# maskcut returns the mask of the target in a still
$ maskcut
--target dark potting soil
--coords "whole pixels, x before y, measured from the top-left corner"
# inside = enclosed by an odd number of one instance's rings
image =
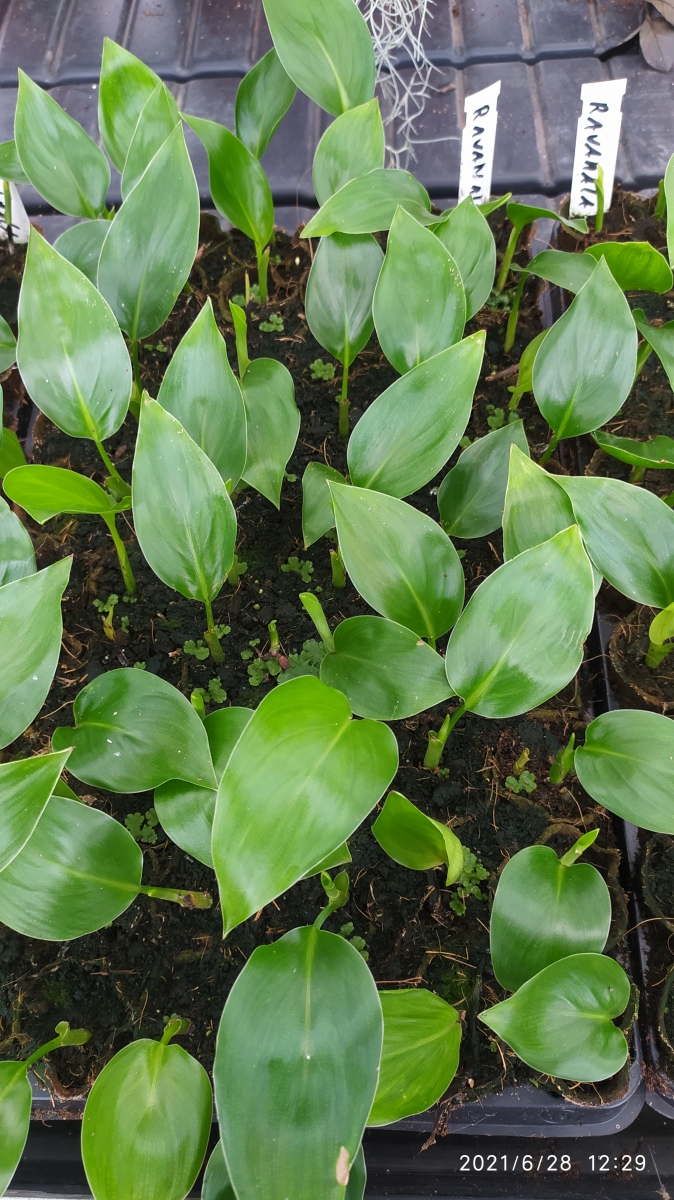
[[[651,834],[641,831],[639,847],[643,896],[645,903],[645,919],[640,930],[640,935],[648,951],[644,957],[645,972],[643,1001],[645,1017],[657,1040],[658,1075],[652,1082],[656,1090],[666,1090],[674,1100],[674,839],[667,834]]]
[[[248,565],[236,590],[226,584],[214,606],[215,620],[231,629],[223,639],[226,663],[220,669],[185,652],[185,642],[201,638],[205,622],[199,606],[165,587],[147,568],[134,539],[130,513],[120,525],[138,583],[137,603],[126,605],[116,555],[103,523],[95,518],[55,518],[42,528],[28,519],[40,567],[73,553],[73,570],[64,602],[63,654],[46,704],[27,732],[2,753],[2,760],[46,751],[55,726],[72,723],[71,705],[82,686],[106,670],[142,663],[187,694],[216,680],[229,704],[255,706],[276,683],[267,671],[268,623],[276,619],[284,653],[299,652],[316,634],[297,597],[309,587],[319,595],[331,623],[369,611],[352,587],[333,588],[327,539],[304,551],[301,534],[301,476],[309,461],[326,461],[345,471],[345,444],[337,435],[336,381],[312,380],[310,363],[331,358],[308,333],[302,306],[311,254],[303,241],[278,234],[272,253],[270,303],[249,309],[251,356],[274,355],[292,371],[303,424],[289,467],[280,512],[249,488],[236,498],[240,556]],[[461,1010],[464,1027],[461,1066],[449,1092],[453,1104],[529,1078],[532,1073],[477,1020],[477,1012],[505,996],[492,975],[488,951],[489,907],[500,869],[524,845],[544,840],[563,851],[585,830],[599,825],[602,834],[587,856],[605,874],[614,902],[612,944],[619,943],[626,926],[625,897],[618,880],[618,856],[610,819],[576,784],[553,788],[546,781],[551,761],[572,730],[579,739],[590,717],[591,680],[586,667],[576,682],[534,714],[501,723],[468,716],[455,729],[438,774],[421,767],[429,729],[440,727],[446,706],[393,725],[400,746],[400,770],[393,785],[437,819],[448,820],[488,874],[447,890],[441,872],[411,872],[389,860],[369,831],[378,809],[351,838],[351,898],[326,927],[362,939],[374,977],[384,987],[427,985]],[[219,1018],[230,987],[254,947],[314,918],[325,900],[318,879],[301,882],[223,940],[214,874],[173,845],[158,826],[154,843],[143,842],[145,884],[210,889],[215,901],[212,910],[191,912],[141,896],[110,928],[61,945],[27,938],[3,927],[0,939],[0,1055],[20,1057],[48,1038],[60,1018],[92,1030],[89,1044],[55,1054],[45,1072],[57,1094],[75,1095],[86,1088],[109,1057],[134,1037],[160,1035],[165,1018],[176,1012],[193,1022],[182,1044],[210,1068]],[[238,233],[222,234],[212,218],[205,218],[189,294],[182,294],[170,319],[142,348],[142,381],[154,396],[171,354],[209,294],[230,352],[234,351],[227,297],[243,291],[245,270],[253,268],[250,243]],[[506,418],[512,375],[502,375],[541,328],[534,289],[525,295],[518,340],[510,356],[502,354],[508,299],[483,311],[467,329],[486,328],[486,356],[467,433],[479,437]],[[41,415],[31,430],[35,461],[70,467],[102,480],[104,473],[91,442],[68,438]],[[373,339],[351,370],[352,423],[396,377]],[[500,533],[485,539],[456,542],[464,558],[468,593],[503,560]],[[153,795],[113,796],[68,778],[78,795],[120,819],[150,811]],[[13,325],[23,257],[0,254],[0,311]],[[5,422],[26,434],[31,408],[15,369],[5,383]],[[120,472],[129,479],[136,426],[132,416],[106,446]],[[627,1070],[603,1085],[576,1088],[570,1094],[578,1102],[595,1103],[625,1093]],[[544,449],[548,431],[531,397],[523,398],[521,410],[534,455]],[[517,795],[504,783],[525,749],[536,790]],[[105,637],[95,602],[113,594],[121,598],[113,614],[114,642]],[[436,517],[437,478],[409,501]],[[265,334],[259,320],[279,313],[284,329]],[[491,216],[502,248],[505,234],[504,216]],[[544,1088],[567,1092],[567,1086],[544,1078],[536,1081]],[[282,569],[298,558],[300,572]]]

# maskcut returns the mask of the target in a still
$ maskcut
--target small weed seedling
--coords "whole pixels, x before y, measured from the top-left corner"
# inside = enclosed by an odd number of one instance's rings
[[[281,565],[281,571],[285,573],[297,573],[305,584],[310,583],[314,571],[314,567],[312,562],[308,560],[302,560],[295,556],[290,556],[285,564]]]
[[[463,866],[457,884],[457,891],[449,902],[449,907],[457,916],[465,916],[467,899],[471,896],[480,901],[485,901],[487,897],[478,884],[489,877],[489,873],[473,853],[463,846]]]
[[[144,815],[138,812],[129,814],[125,817],[125,825],[136,841],[154,845],[157,841],[156,828],[159,824],[159,819],[154,808],[150,807]]]
[[[329,381],[334,379],[335,375],[335,368],[334,364],[324,362],[320,357],[310,364],[311,380],[318,380]]]
[[[260,322],[259,327],[261,331],[269,333],[276,332],[283,332],[284,328],[284,322],[278,313],[272,313],[267,321]]]

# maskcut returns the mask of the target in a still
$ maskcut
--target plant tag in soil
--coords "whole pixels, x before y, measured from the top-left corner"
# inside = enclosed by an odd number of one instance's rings
[[[470,195],[478,206],[489,201],[490,195],[497,121],[497,103],[501,85],[500,80],[486,88],[465,98],[464,106],[466,121],[462,137],[458,199],[459,203]]]
[[[28,242],[30,226],[29,219],[22,201],[15,184],[0,179],[0,241],[6,241],[8,237],[8,222],[11,229],[11,240],[16,244],[24,244]],[[10,210],[7,214],[7,197],[9,193]]]
[[[597,172],[601,165],[603,172],[604,211],[610,208],[622,118],[621,103],[626,87],[627,79],[583,83],[581,90],[582,112],[578,122],[569,210],[571,216],[595,215],[597,211]]]

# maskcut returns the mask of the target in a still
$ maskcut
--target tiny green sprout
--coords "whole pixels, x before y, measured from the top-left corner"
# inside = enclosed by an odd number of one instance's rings
[[[195,711],[202,721],[205,720],[205,703],[207,699],[207,694],[203,688],[195,688],[190,695],[190,701]]]
[[[146,668],[146,662],[142,661],[136,661],[133,665],[134,669],[145,670]]]
[[[354,932],[354,925],[351,920],[340,927],[339,934],[352,945],[366,962],[369,960],[369,954],[366,948],[367,943],[363,938],[357,935],[353,936]]]
[[[664,178],[659,181],[657,197],[654,215],[656,219],[661,219],[664,217],[667,205],[665,186],[665,182]]]
[[[268,628],[270,639],[270,652],[275,655],[278,655],[280,648],[280,641],[277,629],[277,623],[275,619],[268,623]]]
[[[129,631],[129,618],[127,615],[123,615],[120,619],[120,625],[123,632],[128,633]]]
[[[473,441],[478,439],[472,439],[467,435],[462,437],[459,441],[459,445],[462,449],[466,449],[471,445]]]
[[[520,773],[518,779],[511,775],[507,776],[505,780],[506,787],[511,791],[518,795],[523,791],[531,794],[537,787],[535,776],[530,772],[525,770]]]
[[[495,406],[491,404],[487,404],[487,423],[491,431],[501,428],[503,426],[505,416],[504,409]]]
[[[551,766],[548,778],[551,785],[558,785],[562,783],[568,773],[573,769],[574,759],[575,735],[572,732],[566,746],[560,748]]]
[[[333,880],[328,871],[322,871],[320,877],[322,886],[326,894],[329,903],[321,911],[313,923],[317,928],[321,928],[326,919],[335,911],[349,901],[349,877],[346,871],[339,872]]]
[[[526,766],[530,757],[530,753],[529,749],[525,747],[513,766],[513,771],[515,775],[519,774]]]
[[[332,581],[334,588],[344,588],[346,585],[346,569],[339,547],[336,550],[330,549],[330,553]]]
[[[168,349],[166,345],[161,341],[157,343],[155,347],[156,351],[162,353],[166,353]]]
[[[334,364],[324,362],[321,358],[317,358],[310,366],[311,376],[312,380],[332,380],[335,376],[335,368]]]
[[[111,594],[105,602],[99,599],[94,599],[93,604],[96,609],[103,615],[103,630],[105,635],[109,640],[114,641],[115,635],[113,625],[114,608],[119,602],[119,597],[115,594]],[[127,620],[127,629],[128,627],[128,617]]]
[[[289,666],[282,674],[282,682],[305,675],[312,675],[316,678],[320,678],[320,665],[327,652],[325,646],[314,639],[309,639],[303,643],[303,647],[300,653],[293,652],[288,655]]]
[[[603,229],[605,204],[604,189],[604,171],[602,166],[598,165],[597,170],[596,187],[597,209],[595,219],[595,233],[601,232]]]
[[[284,479],[289,482],[293,483],[297,481],[298,475],[284,471]]]
[[[210,656],[210,649],[204,643],[202,638],[197,642],[191,639],[187,639],[183,645],[183,650],[185,654],[195,657],[199,661],[204,661]]]
[[[280,315],[276,313],[272,313],[267,321],[260,322],[259,329],[264,332],[283,332],[284,328],[284,323]]]
[[[299,574],[304,583],[310,583],[314,571],[314,567],[312,562],[308,560],[301,560],[296,556],[290,556],[285,564],[281,565],[281,571],[287,573],[293,572]]]
[[[159,823],[159,819],[153,807],[146,811],[144,815],[138,812],[129,814],[125,817],[125,826],[137,842],[152,844],[157,843],[157,836],[155,829]]]
[[[488,878],[489,873],[479,861],[474,853],[463,846],[463,867],[457,883],[457,891],[449,902],[449,908],[459,916],[465,915],[467,898],[472,897],[483,902],[488,897],[479,887],[480,882]]]
[[[240,560],[235,553],[232,565],[227,576],[227,581],[230,586],[237,587],[239,583],[241,575],[248,569],[248,564],[244,561]]]
[[[310,617],[320,637],[326,652],[335,653],[335,646],[333,636],[330,630],[324,611],[320,602],[311,592],[301,593],[299,597],[305,610]]]

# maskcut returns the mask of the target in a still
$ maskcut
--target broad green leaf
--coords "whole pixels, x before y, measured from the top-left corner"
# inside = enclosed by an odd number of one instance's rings
[[[0,587],[35,573],[37,569],[33,544],[30,535],[24,525],[3,499],[0,497]]]
[[[241,382],[241,387],[246,414],[247,430],[247,454],[243,479],[279,509],[280,495],[286,466],[294,450],[300,426],[300,413],[295,402],[293,380],[285,366],[277,360],[262,357],[250,363]]]
[[[558,439],[577,436],[595,429],[614,416],[631,390],[636,364],[637,336],[629,305],[605,262],[601,260],[587,283],[582,287],[569,308],[549,331],[536,356],[533,373],[534,394],[540,410]]]
[[[64,231],[54,242],[54,248],[83,274],[95,286],[97,282],[98,266],[101,249],[110,227],[109,221],[102,219],[98,220],[85,220]]]
[[[21,1158],[29,1132],[32,1100],[32,1090],[28,1080],[26,1064],[20,1061],[0,1061],[0,1128],[2,1135],[0,1139],[0,1195],[4,1195],[12,1180]]]
[[[588,233],[588,228],[586,218],[571,218],[562,216],[549,209],[538,206],[530,206],[515,202],[509,202],[506,208],[507,215],[512,224],[521,230],[527,225],[538,219],[550,219],[557,220],[565,227],[581,233]]]
[[[674,512],[658,497],[642,488],[611,478],[572,477],[558,476],[559,482],[569,497],[588,552],[595,566],[617,590],[639,603],[663,609],[674,600]]]
[[[16,184],[26,184],[31,183],[22,167],[18,154],[15,140],[0,143],[0,178],[4,180],[13,182]]]
[[[438,996],[426,989],[400,989],[379,992],[384,1021],[384,1037],[379,1079],[375,1100],[368,1118],[368,1127],[385,1125],[426,1110],[440,1099],[453,1079],[458,1067],[461,1036],[461,1026],[457,1011]]]
[[[302,522],[304,544],[305,550],[336,525],[330,497],[328,481],[346,483],[345,478],[340,472],[324,463],[310,462],[305,470],[302,480],[303,495]]]
[[[479,331],[411,369],[381,394],[359,420],[349,440],[347,455],[350,476],[354,484],[400,498],[415,492],[435,476],[455,450],[467,425],[483,358],[485,333]]]
[[[32,834],[21,850],[0,874],[0,921],[25,936],[50,941],[70,940],[102,928],[126,910],[139,892],[143,860],[140,849],[126,828],[104,812],[62,796],[52,795]]]
[[[419,637],[436,638],[451,628],[460,613],[464,595],[464,578],[459,558],[449,538],[435,521],[398,499],[365,489],[330,483],[330,490],[333,502],[340,548],[349,575],[355,588],[372,607],[382,615],[414,631]]]
[[[257,159],[261,158],[281,120],[292,104],[297,89],[280,62],[276,49],[271,48],[243,78],[237,90],[235,108],[236,136]]]
[[[558,533],[574,524],[576,519],[571,501],[555,478],[535,463],[516,445],[510,451],[509,471],[503,516],[503,539],[504,561],[511,560],[524,551],[547,541]]]
[[[500,984],[509,991],[517,991],[524,983],[550,964],[574,954],[603,952],[611,921],[611,899],[606,883],[595,867],[585,863],[566,865],[548,845],[527,846],[509,860],[500,876],[492,908],[490,924],[490,948],[494,973]]]
[[[50,688],[60,653],[62,631],[61,598],[68,582],[72,558],[59,560],[45,569],[6,584],[0,590],[0,661],[2,665],[2,690],[0,694],[0,748],[9,745],[25,730],[39,712]]]
[[[612,959],[600,954],[575,954],[552,964],[524,984],[513,996],[479,1015],[481,1020],[509,1045],[529,1067],[554,1077],[583,1082],[596,1082],[613,1076],[626,1062],[628,1050],[625,1036],[612,1020],[625,1010],[629,1000],[630,984],[624,970]]]
[[[13,365],[16,360],[16,340],[10,327],[4,318],[0,317],[0,373],[4,373]]]
[[[174,98],[164,83],[160,83],[148,99],[141,112],[128,150],[121,181],[122,198],[126,199],[130,192],[139,180],[152,159],[179,123],[180,118]]]
[[[126,415],[131,391],[131,366],[124,340],[114,314],[106,301],[89,279],[48,244],[35,229],[31,229],[25,269],[19,298],[17,360],[22,379],[33,401],[58,427],[71,436],[101,441],[117,432]]]
[[[575,750],[575,769],[582,786],[600,804],[633,824],[655,832],[674,834],[674,802],[672,796],[672,764],[674,760],[674,721],[663,715],[641,710],[618,710],[598,716],[587,728],[585,744]]]
[[[442,658],[413,632],[395,622],[372,616],[358,616],[342,621],[334,631],[335,652],[326,655],[321,662],[320,677],[323,682],[345,694],[353,711],[360,716],[386,721],[403,719],[438,704],[452,694],[447,682]]]
[[[109,1061],[97,1078],[88,1096],[82,1123],[82,1158],[88,1181],[96,1200],[183,1200],[194,1184],[206,1152],[212,1119],[212,1092],[208,1075],[202,1066],[181,1047],[141,1038],[126,1046]]]
[[[201,1194],[201,1200],[238,1200],[231,1184],[225,1160],[221,1141],[218,1140],[208,1160],[203,1179]]]
[[[397,770],[398,754],[394,736],[387,726],[368,720],[354,722],[345,696],[308,675],[286,683],[265,696],[238,741],[219,785],[211,847],[220,889],[225,934],[287,889],[349,837],[375,805]]]
[[[602,450],[621,461],[641,468],[666,469],[674,469],[674,440],[665,436],[657,436],[645,442],[619,437],[599,431],[592,433],[593,439]]]
[[[307,323],[315,339],[336,358],[348,368],[369,340],[373,331],[372,300],[384,256],[378,244],[370,234],[355,235],[337,233],[321,238],[308,278],[305,301]]]
[[[98,270],[98,287],[109,303],[120,325],[133,341],[151,335],[164,323],[188,277],[197,251],[200,206],[198,189],[180,125],[178,125],[157,152],[137,184],[114,217],[101,251]]]
[[[389,229],[398,207],[402,207],[420,222],[431,225],[436,219],[430,212],[430,200],[423,186],[408,172],[395,169],[378,168],[361,177],[350,180],[329,198],[304,228],[301,235],[305,238],[332,234],[338,232],[354,234],[372,233]]]
[[[212,121],[183,114],[185,120],[206,148],[208,154],[210,191],[216,207],[227,219],[260,247],[264,247],[270,240],[273,230],[273,200],[265,172],[255,156],[233,133],[224,126]]]
[[[463,866],[463,848],[459,840],[449,827],[427,816],[411,802],[398,792],[392,791],[388,796],[381,812],[372,826],[372,833],[385,852],[395,861],[408,868],[415,870],[427,870],[447,864],[446,887],[458,880]]]
[[[485,579],[474,592],[450,637],[445,662],[449,682],[468,710],[490,718],[512,717],[533,709],[554,695],[574,677],[582,660],[584,642],[591,628],[594,612],[594,589],[592,567],[583,547],[578,526],[573,526],[510,560]]]
[[[50,95],[37,85],[19,68],[19,86],[15,117],[15,142],[22,169],[35,189],[58,211],[75,216],[93,218],[104,210],[107,190],[110,182],[110,169],[104,154],[78,123],[63,110]]]
[[[2,428],[1,432],[0,447],[0,480],[12,469],[17,466],[25,465],[26,461],[24,452],[15,432],[6,428]]]
[[[584,253],[599,261],[603,256],[614,277],[623,291],[644,291],[662,293],[669,291],[673,284],[672,272],[665,257],[648,242],[626,241],[628,242],[608,242],[591,244]]]
[[[225,342],[216,324],[210,297],[176,348],[164,376],[157,398],[158,403],[178,420],[189,435],[216,466],[224,482],[231,481],[231,491],[236,487],[243,472],[246,456],[246,416],[240,386],[230,367]]]
[[[372,975],[359,953],[343,938],[312,926],[291,930],[275,943],[256,947],[231,989],[220,1023],[214,1069],[214,1086],[220,1134],[230,1178],[238,1196],[267,1200],[289,1197],[298,1200],[341,1200],[360,1146],[365,1124],[376,1092],[383,1035],[382,1009]]]
[[[453,209],[433,231],[450,253],[459,270],[464,286],[466,301],[466,321],[483,307],[491,292],[493,286],[496,266],[496,248],[493,234],[483,214],[475,204],[471,196],[467,197]]]
[[[207,788],[173,779],[161,785],[155,790],[154,805],[162,827],[171,839],[187,853],[213,869],[211,841],[217,789],[234,746],[252,715],[252,710],[238,707],[229,707],[210,713],[203,722],[207,737],[215,774],[215,786]]]
[[[511,447],[516,446],[526,457],[530,454],[522,420],[516,420],[476,440],[463,451],[457,463],[446,475],[439,489],[437,499],[442,526],[450,536],[464,538],[484,537],[498,529],[502,522],[508,477]]]
[[[400,206],[394,215],[389,234],[385,259],[376,286],[373,301],[373,315],[380,346],[391,363],[401,375],[462,339],[466,319],[466,301],[462,280],[456,263],[442,242]]]
[[[7,762],[0,765],[0,872],[4,869],[21,850],[33,832],[45,808],[68,758],[68,751]]]
[[[53,733],[52,746],[56,750],[74,747],[67,768],[77,778],[91,785],[126,794],[152,789],[171,779],[181,779],[214,788],[215,781],[206,731],[190,702],[171,684],[147,672],[126,668],[106,672],[87,685],[77,696],[73,710],[75,727],[60,727]]]
[[[375,98],[345,112],[329,125],[320,140],[313,159],[312,175],[314,188],[319,205],[323,205],[331,196],[352,179],[366,175],[373,170],[384,168],[385,138],[378,100]]]
[[[365,20],[351,0],[277,0],[263,0],[264,11],[278,56],[289,76],[302,91],[320,107],[336,116],[373,98],[375,83],[375,61],[371,35]]]
[[[33,464],[15,468],[6,475],[3,484],[7,496],[27,511],[34,519],[42,524],[58,513],[81,514],[109,514],[115,511],[114,501],[95,481],[72,470],[38,464]]]
[[[122,46],[105,36],[103,40],[103,51],[100,80],[98,116],[99,127],[105,147],[115,167],[122,173],[139,117],[147,101],[161,82],[158,76],[146,65]]]
[[[185,430],[178,420],[145,393],[142,401],[140,422],[133,467],[132,494],[135,532],[147,563],[162,581],[186,597],[204,602],[214,600],[220,591],[233,560],[236,537],[236,516],[226,485],[216,467]]]
[[[526,266],[526,272],[563,288],[573,293],[579,292],[592,276],[596,267],[596,261],[589,256],[581,254],[556,250],[546,250],[535,256]]]
[[[638,330],[655,352],[663,366],[670,382],[670,386],[674,387],[674,320],[659,327],[649,325],[642,309],[634,309],[632,315]]]

